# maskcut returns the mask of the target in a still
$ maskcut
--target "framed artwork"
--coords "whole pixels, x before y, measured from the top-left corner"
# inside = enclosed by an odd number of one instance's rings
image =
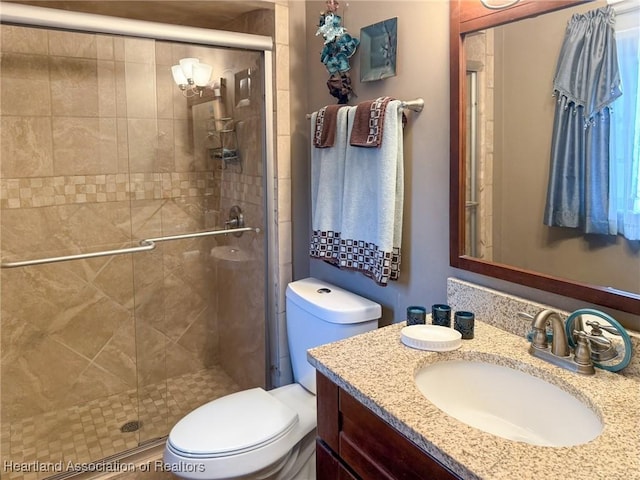
[[[391,77],[396,75],[397,35],[397,17],[395,17],[384,21],[362,28],[360,32],[360,47],[361,51],[360,72],[360,78],[361,82],[373,81]]]

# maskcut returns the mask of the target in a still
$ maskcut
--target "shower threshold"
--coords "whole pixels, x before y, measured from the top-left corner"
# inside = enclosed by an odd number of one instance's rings
[[[152,440],[140,446],[98,461],[87,464],[81,464],[85,471],[69,471],[53,475],[45,478],[44,480],[65,480],[69,479],[78,480],[110,480],[125,477],[129,474],[135,475],[135,472],[153,472],[154,476],[149,478],[158,478],[155,474],[163,471],[162,462],[162,457],[167,437],[164,437]]]

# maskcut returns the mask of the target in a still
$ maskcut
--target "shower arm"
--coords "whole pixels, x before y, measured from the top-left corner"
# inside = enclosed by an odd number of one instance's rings
[[[64,256],[52,257],[21,261],[9,262],[1,262],[0,268],[13,268],[54,263],[75,260],[134,253],[154,250],[157,243],[167,241],[196,238],[210,236],[233,234],[240,234],[251,231],[256,233],[260,233],[260,228],[254,227],[244,227],[240,228],[224,229],[206,231],[145,239],[139,240],[139,246],[119,249],[77,254]]]

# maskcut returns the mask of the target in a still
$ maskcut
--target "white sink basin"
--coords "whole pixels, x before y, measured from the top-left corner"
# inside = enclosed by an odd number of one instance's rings
[[[596,413],[571,394],[545,381],[515,369],[489,363],[463,360],[453,360],[435,363],[422,368],[416,373],[415,380],[418,388],[425,397],[447,414],[470,426],[504,438],[536,445],[557,447],[577,445],[589,442],[601,433],[603,425]]]

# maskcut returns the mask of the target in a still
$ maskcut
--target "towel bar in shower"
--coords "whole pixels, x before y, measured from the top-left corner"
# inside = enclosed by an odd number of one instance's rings
[[[0,268],[12,268],[45,264],[107,256],[127,254],[153,250],[159,242],[203,237],[208,236],[235,234],[252,231],[256,233],[260,233],[260,228],[254,227],[241,227],[243,228],[224,229],[190,233],[145,239],[139,240],[139,246],[119,249],[77,254],[64,256],[52,257],[21,261],[9,262],[1,262]]]

